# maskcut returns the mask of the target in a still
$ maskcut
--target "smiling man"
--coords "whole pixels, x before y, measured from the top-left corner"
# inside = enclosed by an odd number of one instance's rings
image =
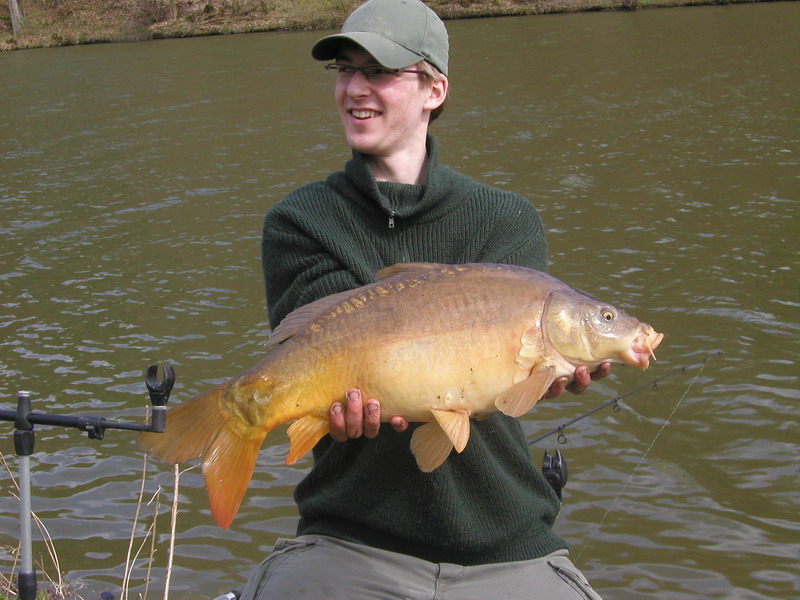
[[[278,541],[273,551],[253,573],[242,596],[247,600],[437,598],[465,600],[598,597],[568,558],[565,543],[551,530],[560,508],[556,494],[533,463],[519,420],[497,413],[473,424],[469,446],[430,474],[421,472],[408,448],[413,428],[401,415],[389,415],[381,425],[380,398],[362,398],[356,386],[330,409],[331,432],[314,447],[314,466],[294,492],[300,515],[297,538]],[[335,78],[334,97],[352,157],[340,172],[295,190],[267,212],[263,235],[263,262],[270,322],[274,328],[290,311],[325,296],[371,283],[377,270],[396,263],[415,261],[451,263],[486,262],[516,264],[545,271],[547,264],[545,235],[535,207],[521,196],[478,183],[440,164],[437,141],[428,134],[430,122],[440,115],[448,93],[448,35],[442,20],[420,0],[370,0],[351,13],[340,33],[320,39],[311,52]],[[606,363],[590,376],[587,367],[578,367],[569,389],[578,393],[611,369]],[[565,378],[554,382],[548,396],[558,396],[568,384]]]

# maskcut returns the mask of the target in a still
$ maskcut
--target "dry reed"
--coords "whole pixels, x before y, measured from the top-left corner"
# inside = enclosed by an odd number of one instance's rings
[[[140,486],[132,525],[121,586],[121,600],[129,600],[129,592],[135,565],[140,559],[149,541],[149,555],[145,559],[147,563],[143,593],[138,593],[138,600],[147,600],[150,587],[151,570],[155,562],[157,521],[161,506],[160,502],[161,488],[157,489],[145,504],[144,500],[148,461],[145,454],[143,461]],[[32,512],[32,517],[37,525],[46,548],[49,561],[48,565],[37,562],[37,570],[48,588],[47,595],[40,593],[39,597],[49,600],[86,600],[76,592],[76,585],[64,580],[58,555],[54,542],[46,526],[36,514]],[[179,481],[181,472],[176,464],[174,468],[173,493],[171,505],[170,536],[163,599],[168,600],[170,581],[173,568],[179,497]],[[15,580],[20,547],[9,551],[14,558],[10,575],[0,574],[0,600],[17,598]],[[153,506],[152,519],[138,546],[134,549],[139,522],[144,505]],[[9,493],[19,501],[19,486],[2,452],[0,452],[0,460],[14,487]]]

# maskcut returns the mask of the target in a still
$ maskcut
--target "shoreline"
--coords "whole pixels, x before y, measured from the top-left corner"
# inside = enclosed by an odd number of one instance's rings
[[[159,39],[273,31],[337,29],[354,7],[360,4],[362,0],[297,0],[291,3],[280,0],[66,0],[24,2],[22,6],[22,26],[15,36],[13,29],[10,8],[12,0],[8,0],[0,9],[0,51],[88,44],[144,41]],[[743,4],[777,0],[473,0],[426,0],[428,4],[445,20],[472,18],[649,9],[688,6]]]

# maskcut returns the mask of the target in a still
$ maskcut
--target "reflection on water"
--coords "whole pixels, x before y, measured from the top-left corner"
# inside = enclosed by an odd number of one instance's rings
[[[552,272],[572,284],[626,307],[668,333],[657,362],[645,376],[620,367],[589,394],[544,403],[524,419],[531,437],[668,369],[722,350],[701,373],[688,372],[631,398],[620,412],[605,411],[570,428],[565,451],[571,470],[558,528],[596,588],[607,598],[785,598],[798,594],[798,399],[798,168],[796,3],[758,5],[452,22],[452,99],[435,129],[446,162],[477,179],[521,193],[537,204],[550,234]],[[317,33],[251,35],[17,52],[1,56],[0,191],[0,392],[11,406],[17,389],[32,389],[35,409],[139,421],[147,402],[142,370],[150,363],[171,363],[179,373],[173,399],[180,401],[257,362],[268,330],[259,264],[260,224],[264,210],[296,186],[325,176],[346,160],[327,81],[306,54]],[[34,508],[54,536],[64,572],[98,590],[119,586],[139,488],[141,457],[131,434],[110,431],[103,441],[90,441],[77,432],[41,427],[33,460]],[[278,536],[293,534],[296,515],[291,494],[310,462],[286,467],[286,432],[275,432],[260,457],[255,478],[232,529],[223,533],[210,518],[201,476],[195,469],[183,473],[172,597],[210,597],[239,584]],[[154,590],[164,583],[168,492],[143,509],[144,519],[160,514]],[[0,545],[14,546],[17,538],[17,502],[7,493],[0,495]],[[148,471],[145,496],[172,485],[170,471],[161,467]],[[135,584],[142,591],[146,564],[139,560]]]

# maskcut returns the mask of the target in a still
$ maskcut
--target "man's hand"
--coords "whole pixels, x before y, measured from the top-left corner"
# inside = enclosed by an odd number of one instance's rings
[[[376,437],[379,431],[381,419],[381,410],[379,401],[373,398],[364,402],[360,390],[353,388],[346,393],[346,403],[336,402],[330,407],[330,434],[334,440],[342,442],[363,436],[370,438]],[[396,431],[401,432],[408,428],[408,423],[402,416],[393,416],[389,422]]]
[[[575,394],[579,394],[584,392],[588,388],[591,381],[603,378],[610,374],[612,366],[610,362],[605,362],[600,364],[596,370],[590,373],[588,367],[581,365],[576,368],[573,381],[568,385],[568,377],[560,377],[554,381],[544,398],[552,398],[558,396],[566,389]]]

